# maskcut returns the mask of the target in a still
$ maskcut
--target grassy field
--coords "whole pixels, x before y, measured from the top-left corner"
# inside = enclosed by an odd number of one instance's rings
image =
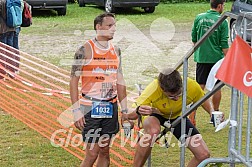
[[[61,32],[70,32],[71,30],[82,29],[80,30],[87,29],[92,29],[93,24],[93,20],[95,16],[103,12],[103,8],[98,7],[94,6],[90,6],[83,8],[79,8],[77,4],[69,4],[67,10],[67,15],[63,17],[58,17],[56,12],[52,11],[48,12],[49,11],[38,12],[36,11],[33,13],[34,17],[33,21],[34,25],[29,28],[24,28],[22,33],[28,33],[39,34],[43,33],[47,34],[48,33],[52,33],[52,34],[58,30]],[[142,9],[138,8],[128,9],[120,9],[116,15],[118,21],[122,18],[126,18],[130,20],[135,24],[136,24],[138,28],[144,28],[148,26],[155,19],[161,17],[165,17],[175,22],[192,22],[194,18],[198,13],[206,11],[209,7],[209,3],[203,3],[195,4],[190,3],[186,4],[161,4],[157,7],[155,12],[152,14],[148,14],[144,13]],[[226,8],[229,11],[231,3],[227,3]]]
[[[40,12],[36,11],[33,14],[33,25],[28,28],[23,28],[21,32],[21,50],[25,51],[56,65],[59,66],[62,59],[72,58],[75,50],[83,40],[83,35],[86,30],[92,30],[93,22],[94,17],[103,12],[103,8],[99,8],[94,6],[90,6],[83,8],[79,8],[77,4],[69,4],[66,17],[58,17],[55,12],[51,11]],[[146,84],[158,73],[157,68],[162,65],[165,56],[172,52],[180,42],[185,41],[189,43],[190,29],[195,16],[199,13],[206,11],[209,7],[208,3],[190,3],[186,4],[160,4],[156,9],[155,13],[151,14],[146,14],[139,8],[120,10],[116,16],[119,21],[125,19],[131,21],[140,31],[148,37],[150,37],[149,29],[154,20],[161,18],[165,18],[170,20],[174,23],[176,30],[174,38],[170,42],[168,47],[168,43],[160,44],[163,55],[156,55],[155,59],[150,59],[151,63],[147,60],[150,55],[141,55],[141,58],[138,53],[123,57],[125,77],[130,89],[133,90],[133,85],[140,82]],[[1,131],[0,140],[0,166],[10,167],[15,166],[27,167],[62,166],[70,167],[71,166],[78,166],[81,161],[61,148],[52,147],[48,139],[43,137],[4,111],[0,111],[0,127]],[[211,151],[212,157],[225,157],[228,155],[227,151],[228,127],[218,133],[214,133],[214,128],[209,123],[209,117],[200,107],[197,114],[197,121],[198,127]],[[174,147],[167,149],[156,145],[153,150],[152,161],[154,167],[163,166],[179,166],[179,147]],[[221,108],[228,118],[230,106],[230,89],[225,87]],[[126,52],[127,41],[117,42],[123,49]],[[191,59],[190,65],[191,77],[193,77],[194,69],[194,64]],[[187,163],[191,156],[187,151],[186,161]],[[226,10],[230,9],[231,3],[226,3]],[[60,66],[63,68],[69,70],[69,66]],[[159,43],[156,41],[152,40],[155,45]],[[167,61],[172,61],[172,58],[168,58]],[[179,52],[180,56],[184,54]],[[141,75],[137,73],[141,71]],[[137,72],[135,70],[139,67]],[[139,78],[135,81],[138,76]]]

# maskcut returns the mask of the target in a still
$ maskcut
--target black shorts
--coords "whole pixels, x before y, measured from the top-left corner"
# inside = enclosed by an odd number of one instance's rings
[[[196,128],[190,121],[187,117],[186,119],[186,130],[185,135],[186,133],[185,140],[188,137],[195,136],[193,135],[200,134],[198,130]],[[181,136],[181,121],[179,124],[174,127],[171,128],[171,131],[175,137],[179,140]],[[168,120],[168,119],[165,118],[158,114],[153,114],[149,115],[152,116],[156,117],[159,120],[160,124],[160,125],[164,126],[164,122]],[[170,121],[171,123],[175,121],[177,118],[175,119],[171,119]]]
[[[216,63],[197,63],[196,68],[196,82],[197,80],[198,84],[202,84],[205,85],[209,74],[212,68],[215,64]]]
[[[116,102],[114,103],[113,104],[113,114],[112,118],[91,118],[91,114],[92,106],[87,106],[81,105],[81,108],[85,115],[85,119],[86,125],[85,123],[84,129],[82,133],[83,139],[84,142],[89,143],[97,143],[102,135],[104,135],[105,138],[107,136],[111,138],[112,137],[119,131],[118,112],[118,106]]]

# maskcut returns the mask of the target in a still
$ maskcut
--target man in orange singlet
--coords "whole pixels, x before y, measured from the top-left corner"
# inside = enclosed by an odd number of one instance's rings
[[[72,104],[72,109],[76,128],[82,131],[83,140],[87,145],[85,158],[81,164],[81,167],[92,167],[96,160],[96,166],[101,167],[108,167],[110,163],[109,146],[112,137],[119,131],[118,110],[117,100],[119,100],[122,112],[126,112],[127,110],[126,88],[121,66],[120,50],[112,45],[109,40],[113,39],[115,31],[115,24],[116,24],[114,15],[109,13],[105,13],[96,17],[94,21],[94,28],[96,32],[96,37],[87,41],[84,45],[79,48],[75,54],[75,60],[72,67],[70,85],[70,93]],[[78,85],[80,78],[82,82],[81,91],[81,99],[79,95]]]

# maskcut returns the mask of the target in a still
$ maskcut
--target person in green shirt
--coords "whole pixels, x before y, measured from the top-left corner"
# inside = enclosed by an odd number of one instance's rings
[[[194,61],[197,63],[196,68],[196,80],[200,85],[203,90],[205,89],[206,82],[211,69],[214,65],[214,64],[225,56],[227,52],[229,47],[228,42],[228,23],[226,19],[220,25],[202,44],[194,53]],[[210,0],[211,9],[204,13],[198,14],[195,19],[193,24],[191,36],[192,38],[192,42],[195,44],[211,27],[213,25],[217,22],[221,15],[224,9],[225,4],[225,0]],[[221,99],[221,89],[213,95],[212,99],[214,110],[218,111]]]

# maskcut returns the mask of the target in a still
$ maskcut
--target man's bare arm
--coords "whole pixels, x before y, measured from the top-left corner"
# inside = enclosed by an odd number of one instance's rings
[[[74,119],[75,125],[78,129],[82,131],[84,127],[85,121],[82,113],[80,109],[79,98],[79,94],[78,85],[82,69],[82,67],[85,61],[85,50],[84,46],[81,46],[76,52],[74,58],[74,60],[71,71],[70,88],[70,94],[72,105],[72,109],[75,110],[73,114],[74,114]]]
[[[119,101],[121,105],[121,109],[123,110],[127,109],[127,100],[126,85],[123,75],[122,71],[121,60],[121,52],[119,48],[115,47],[116,53],[119,59],[119,65],[117,75],[117,92]]]

